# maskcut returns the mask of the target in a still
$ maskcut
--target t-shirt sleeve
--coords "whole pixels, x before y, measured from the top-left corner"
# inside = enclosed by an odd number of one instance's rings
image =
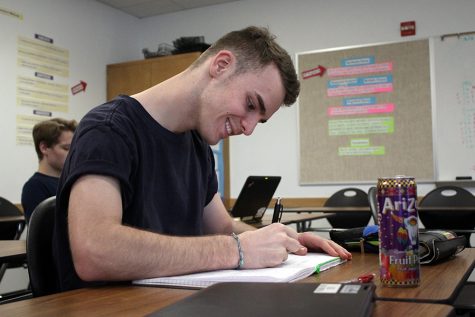
[[[118,179],[121,185],[121,190],[131,190],[129,181],[131,172],[135,163],[132,155],[134,148],[125,136],[118,134],[115,130],[108,126],[103,126],[90,129],[82,134],[75,140],[76,144],[70,152],[69,156],[64,168],[67,169],[67,179],[64,180],[65,184],[63,188],[69,191],[73,183],[82,175],[92,174],[109,176]]]

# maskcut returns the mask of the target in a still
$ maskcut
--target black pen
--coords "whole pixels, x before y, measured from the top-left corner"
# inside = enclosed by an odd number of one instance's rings
[[[281,199],[282,198],[278,197],[275,204],[274,209],[272,220],[272,223],[280,222],[282,214],[283,207],[281,203]]]

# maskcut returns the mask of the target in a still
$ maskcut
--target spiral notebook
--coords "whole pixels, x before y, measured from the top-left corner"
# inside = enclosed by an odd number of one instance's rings
[[[331,317],[349,316],[356,317],[362,317],[371,316],[374,300],[374,284],[307,283],[220,283],[198,292],[186,298],[149,315],[153,317],[181,317],[185,316],[230,317],[255,316],[264,317],[285,317],[289,316],[308,317],[320,316]]]
[[[229,270],[222,270],[191,274],[176,276],[137,280],[133,281],[133,284],[141,285],[192,288],[204,288],[217,283],[225,282],[294,282],[309,276],[315,273],[321,272],[346,261],[323,253],[309,253],[304,256],[289,254],[288,260],[276,267],[259,269]]]

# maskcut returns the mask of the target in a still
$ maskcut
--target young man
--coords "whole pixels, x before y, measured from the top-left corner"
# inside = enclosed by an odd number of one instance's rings
[[[299,91],[299,84],[290,56],[274,40],[273,36],[265,29],[250,27],[226,35],[210,47],[199,59],[183,72],[136,95],[119,97],[90,111],[82,120],[76,133],[60,181],[55,227],[54,253],[59,275],[60,289],[65,290],[86,286],[93,282],[122,281],[219,269],[272,267],[280,264],[287,259],[288,253],[305,254],[308,248],[323,250],[333,255],[348,259],[352,255],[333,242],[308,233],[299,234],[287,226],[276,224],[257,230],[231,219],[218,195],[213,155],[209,145],[229,136],[241,134],[251,135],[257,123],[267,121],[280,106],[294,103]]]
[[[67,154],[69,150],[73,134],[77,126],[76,121],[59,118],[52,119],[43,121],[36,124],[33,128],[32,132],[35,148],[39,162],[38,171],[33,174],[23,186],[21,200],[27,222],[33,211],[39,203],[48,198],[56,195],[59,179]]]

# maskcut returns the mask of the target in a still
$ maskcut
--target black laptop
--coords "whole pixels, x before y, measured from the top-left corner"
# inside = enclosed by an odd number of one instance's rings
[[[269,205],[281,179],[281,176],[249,176],[246,180],[231,211],[231,216],[241,218],[241,220],[250,223],[260,222],[265,212]]]
[[[307,317],[321,316],[328,317],[338,317],[345,316],[360,317],[371,316],[373,306],[374,284],[302,283],[250,283],[231,282],[215,284],[171,305],[149,315],[155,317],[191,317],[195,316],[216,317],[239,317],[248,316],[271,317],[286,317],[290,316]]]

